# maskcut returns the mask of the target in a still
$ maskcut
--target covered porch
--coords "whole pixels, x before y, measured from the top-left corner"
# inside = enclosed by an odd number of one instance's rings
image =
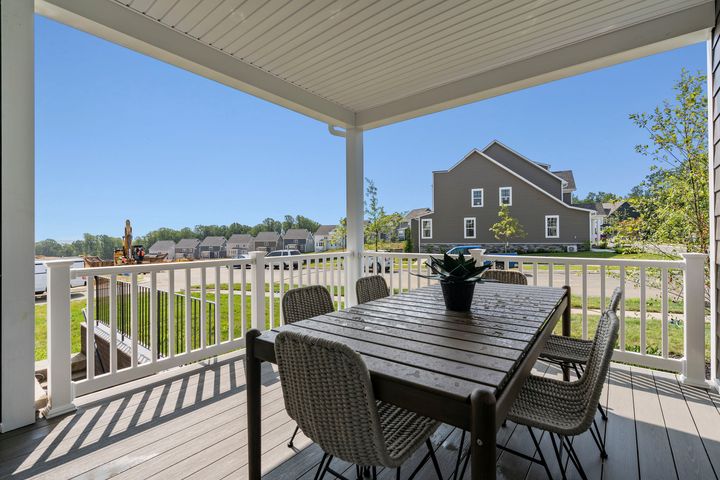
[[[709,162],[711,193],[716,198],[714,147],[719,140],[715,99],[720,87],[713,74],[720,63],[715,1],[698,0],[603,3],[580,0],[558,16],[565,2],[467,4],[460,2],[350,2],[334,7],[331,2],[260,2],[84,1],[58,0],[2,2],[2,349],[1,455],[4,475],[61,477],[166,474],[171,467],[186,476],[232,478],[246,474],[242,348],[248,328],[269,329],[281,323],[279,297],[292,286],[317,283],[329,287],[338,308],[356,304],[354,282],[370,272],[369,265],[392,265],[386,277],[393,293],[422,286],[410,272],[419,272],[427,256],[363,252],[364,131],[700,41],[708,44]],[[273,268],[257,251],[249,260],[211,260],[186,264],[75,269],[63,261],[50,265],[48,282],[49,404],[38,421],[34,408],[32,259],[34,239],[33,16],[35,12],[317,119],[345,143],[347,250],[341,253],[305,255],[299,272]],[[577,277],[579,336],[592,336],[593,316],[588,289],[588,273],[602,272],[598,295],[604,300],[613,282],[628,289],[627,273],[639,274],[638,340],[628,349],[624,323],[615,360],[636,365],[614,364],[603,398],[612,416],[605,431],[611,460],[594,462],[589,442],[584,450],[587,468],[598,478],[637,473],[637,477],[680,476],[717,477],[719,451],[718,346],[716,235],[715,208],[711,200],[709,376],[705,370],[704,257],[690,255],[676,262],[613,262],[528,258],[520,267],[536,285],[560,286]],[[202,305],[197,320],[171,300],[164,315],[149,313],[147,343],[134,336],[130,342],[130,367],[118,368],[118,337],[123,335],[114,307],[106,319],[99,317],[94,278],[106,278],[110,285],[108,301],[116,307],[118,282],[128,284],[132,331],[138,328],[139,273],[148,274],[147,294],[154,313],[160,289],[172,298],[189,289],[192,270],[202,272],[197,297],[187,294],[181,299],[188,308],[195,297]],[[307,478],[319,461],[318,450],[302,437],[296,453],[284,445],[294,426],[285,413],[276,374],[265,371],[263,469],[269,478]],[[95,341],[95,327],[109,331],[109,369],[97,375],[94,355],[87,355],[85,379],[71,379],[68,279],[87,275],[88,346]],[[672,350],[668,292],[660,286],[661,310],[648,313],[646,272],[651,269],[683,277],[683,334],[677,351]],[[453,473],[458,432],[444,426],[433,439],[446,473]],[[498,466],[510,478],[542,477],[543,470],[501,453]],[[498,433],[498,439],[530,453],[529,437],[511,424]],[[650,321],[659,322],[658,339],[647,336]],[[553,368],[538,363],[537,374],[558,375]],[[221,272],[228,270],[229,290],[221,289]],[[149,350],[149,362],[137,355],[142,348]]]

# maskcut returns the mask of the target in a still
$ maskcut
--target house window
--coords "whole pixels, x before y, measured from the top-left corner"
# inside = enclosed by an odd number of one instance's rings
[[[476,238],[476,219],[473,217],[466,217],[464,220],[464,238],[468,239],[469,238]]]
[[[512,206],[512,187],[500,187],[499,192],[499,204],[502,205]]]
[[[432,237],[432,219],[423,219],[421,220],[422,226],[422,238],[425,239],[431,239]]]
[[[476,188],[471,190],[471,206],[474,207],[483,207],[484,197],[482,188]]]
[[[546,215],[545,218],[545,234],[546,238],[559,238],[559,215]]]

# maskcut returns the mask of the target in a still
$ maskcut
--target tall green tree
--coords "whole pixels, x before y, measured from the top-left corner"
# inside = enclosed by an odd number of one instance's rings
[[[572,204],[582,203],[611,202],[622,200],[620,196],[613,193],[600,191],[598,192],[590,192],[583,198],[578,197],[575,195],[572,196]]]
[[[502,205],[498,213],[499,220],[494,224],[489,229],[497,240],[502,242],[505,244],[504,249],[507,252],[510,240],[517,238],[525,238],[526,233],[518,220],[510,214],[509,205]]]
[[[381,235],[386,231],[385,212],[384,208],[380,205],[378,197],[378,190],[373,180],[366,178],[367,185],[366,189],[365,210],[367,224],[364,229],[369,240],[375,242],[375,250],[377,250]]]
[[[648,134],[649,143],[636,145],[636,151],[642,155],[652,159],[651,172],[635,191],[631,202],[640,213],[642,227],[632,226],[640,232],[641,240],[659,243],[682,244],[690,251],[707,253],[709,245],[709,197],[708,174],[706,77],[702,74],[692,75],[683,69],[679,81],[674,85],[675,99],[664,101],[650,113],[636,113],[630,115],[631,121]]]
[[[297,215],[296,220],[296,228],[306,229],[312,233],[314,233],[319,227],[321,224],[307,217],[301,215]]]

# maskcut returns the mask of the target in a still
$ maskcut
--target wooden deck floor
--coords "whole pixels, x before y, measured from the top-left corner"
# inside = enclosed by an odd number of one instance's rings
[[[134,383],[84,397],[79,401],[77,413],[0,435],[0,477],[65,479],[70,478],[187,478],[210,479],[246,477],[246,429],[243,357],[236,356],[183,368]],[[610,414],[609,422],[602,426],[608,445],[609,459],[602,463],[590,436],[586,434],[574,440],[590,478],[658,478],[704,479],[717,478],[720,471],[720,396],[702,390],[680,386],[675,375],[644,369],[614,364],[602,399]],[[267,365],[263,375],[263,466],[267,479],[311,479],[321,454],[320,449],[301,434],[296,441],[297,451],[285,445],[295,426],[284,411],[280,386],[276,373]],[[444,425],[434,434],[433,441],[446,479],[453,472],[460,434],[456,429]],[[498,457],[498,478],[526,479],[545,478],[542,467],[501,451]],[[533,455],[528,431],[510,424],[499,432],[498,442],[520,451]],[[559,375],[555,368],[538,363],[536,374]],[[429,464],[417,478],[436,478]],[[546,455],[550,456],[549,440],[545,435],[541,441]],[[404,473],[409,474],[418,459],[412,458]],[[336,469],[352,468],[339,462],[333,464]],[[380,478],[393,478],[392,472],[384,471]]]

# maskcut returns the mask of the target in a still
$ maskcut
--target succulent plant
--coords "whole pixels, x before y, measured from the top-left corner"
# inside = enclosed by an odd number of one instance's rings
[[[418,276],[452,283],[475,282],[480,281],[483,273],[491,267],[488,265],[477,266],[475,259],[471,257],[466,259],[461,253],[457,258],[444,254],[443,258],[430,257],[430,262],[426,264],[433,273],[429,275],[418,274]]]

